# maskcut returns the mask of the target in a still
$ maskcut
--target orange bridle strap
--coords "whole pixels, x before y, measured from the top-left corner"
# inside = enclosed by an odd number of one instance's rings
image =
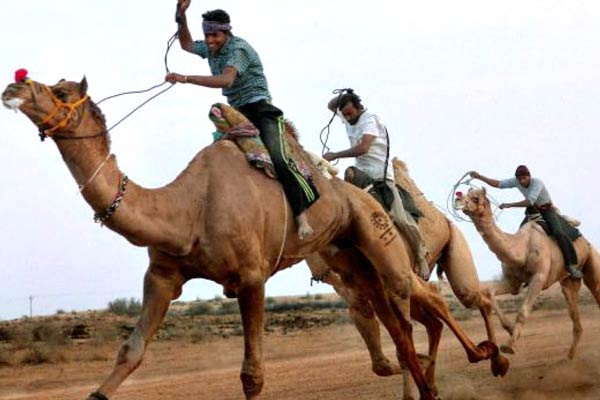
[[[77,108],[83,104],[88,98],[87,92],[81,99],[71,103],[64,102],[56,97],[56,96],[48,86],[44,85],[44,87],[49,93],[55,103],[55,107],[42,121],[38,123],[39,126],[46,124],[52,120],[58,113],[63,107],[69,110],[65,118],[63,119],[54,126],[44,131],[44,135],[51,136],[56,130],[67,127],[73,116],[77,112]]]

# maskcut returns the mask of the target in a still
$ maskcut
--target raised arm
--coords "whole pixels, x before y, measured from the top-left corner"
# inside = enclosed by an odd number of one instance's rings
[[[341,94],[340,94],[336,96],[329,101],[327,106],[329,110],[333,112],[337,112],[337,107]]]
[[[472,171],[468,174],[470,174],[471,178],[480,180],[493,187],[498,188],[499,188],[499,180],[494,179],[486,177],[482,175],[476,171]]]
[[[191,0],[178,0],[176,14],[176,19],[178,26],[178,36],[181,47],[184,51],[192,52],[193,46],[194,41],[193,40],[187,24],[186,11],[191,4]]]

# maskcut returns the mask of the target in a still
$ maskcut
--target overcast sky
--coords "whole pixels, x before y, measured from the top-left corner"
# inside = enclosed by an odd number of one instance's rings
[[[354,87],[370,111],[382,117],[390,132],[392,154],[407,162],[412,176],[430,200],[444,207],[453,183],[471,168],[494,178],[507,178],[521,162],[546,183],[555,203],[565,212],[583,221],[582,231],[595,245],[600,245],[598,196],[600,75],[600,4],[596,1],[509,0],[497,1],[260,1],[193,1],[187,15],[193,38],[201,39],[201,13],[219,7],[230,12],[234,33],[248,40],[261,55],[275,104],[298,126],[304,147],[320,153],[319,132],[331,116],[325,107],[334,88]],[[0,114],[0,210],[0,320],[29,314],[28,296],[34,295],[34,314],[105,307],[108,301],[117,297],[141,297],[142,277],[148,264],[146,249],[134,247],[117,234],[92,222],[92,210],[77,193],[77,187],[51,140],[40,144],[35,126],[23,116],[4,109]],[[14,70],[25,66],[33,79],[50,84],[62,78],[73,80],[88,78],[90,96],[96,101],[117,92],[146,88],[164,81],[163,57],[167,41],[177,28],[173,20],[176,1],[119,1],[31,0],[0,2],[2,53],[0,75],[4,86],[12,81]],[[159,187],[171,181],[198,151],[211,142],[212,125],[206,116],[211,103],[223,100],[218,90],[178,85],[142,109],[112,133],[112,147],[122,170],[143,187]],[[309,286],[309,269],[303,263],[274,276],[267,284],[267,296],[328,292],[332,289],[326,285]],[[458,223],[467,236],[483,280],[499,276],[499,264],[470,223]],[[207,61],[181,50],[177,42],[169,55],[170,70],[186,74],[209,74]],[[182,299],[211,298],[222,293],[220,285],[198,279],[185,285]],[[101,104],[109,123],[113,123],[146,97],[132,96]],[[349,147],[341,122],[333,123],[329,145],[334,151]],[[523,212],[513,209],[504,211],[499,222],[504,230],[515,231]],[[517,190],[492,192],[501,201],[521,200]]]

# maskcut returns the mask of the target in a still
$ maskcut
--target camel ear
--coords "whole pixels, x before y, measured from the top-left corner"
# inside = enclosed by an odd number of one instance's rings
[[[84,76],[82,80],[79,85],[79,90],[80,96],[84,96],[87,92],[88,86],[87,79],[84,74]]]
[[[485,186],[483,186],[482,189],[483,195],[485,196],[487,194]]]

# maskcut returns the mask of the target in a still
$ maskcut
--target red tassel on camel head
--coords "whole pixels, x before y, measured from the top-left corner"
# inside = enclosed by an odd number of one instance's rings
[[[22,68],[15,71],[15,75],[14,78],[16,83],[21,83],[25,82],[28,78],[28,72],[26,69]]]

